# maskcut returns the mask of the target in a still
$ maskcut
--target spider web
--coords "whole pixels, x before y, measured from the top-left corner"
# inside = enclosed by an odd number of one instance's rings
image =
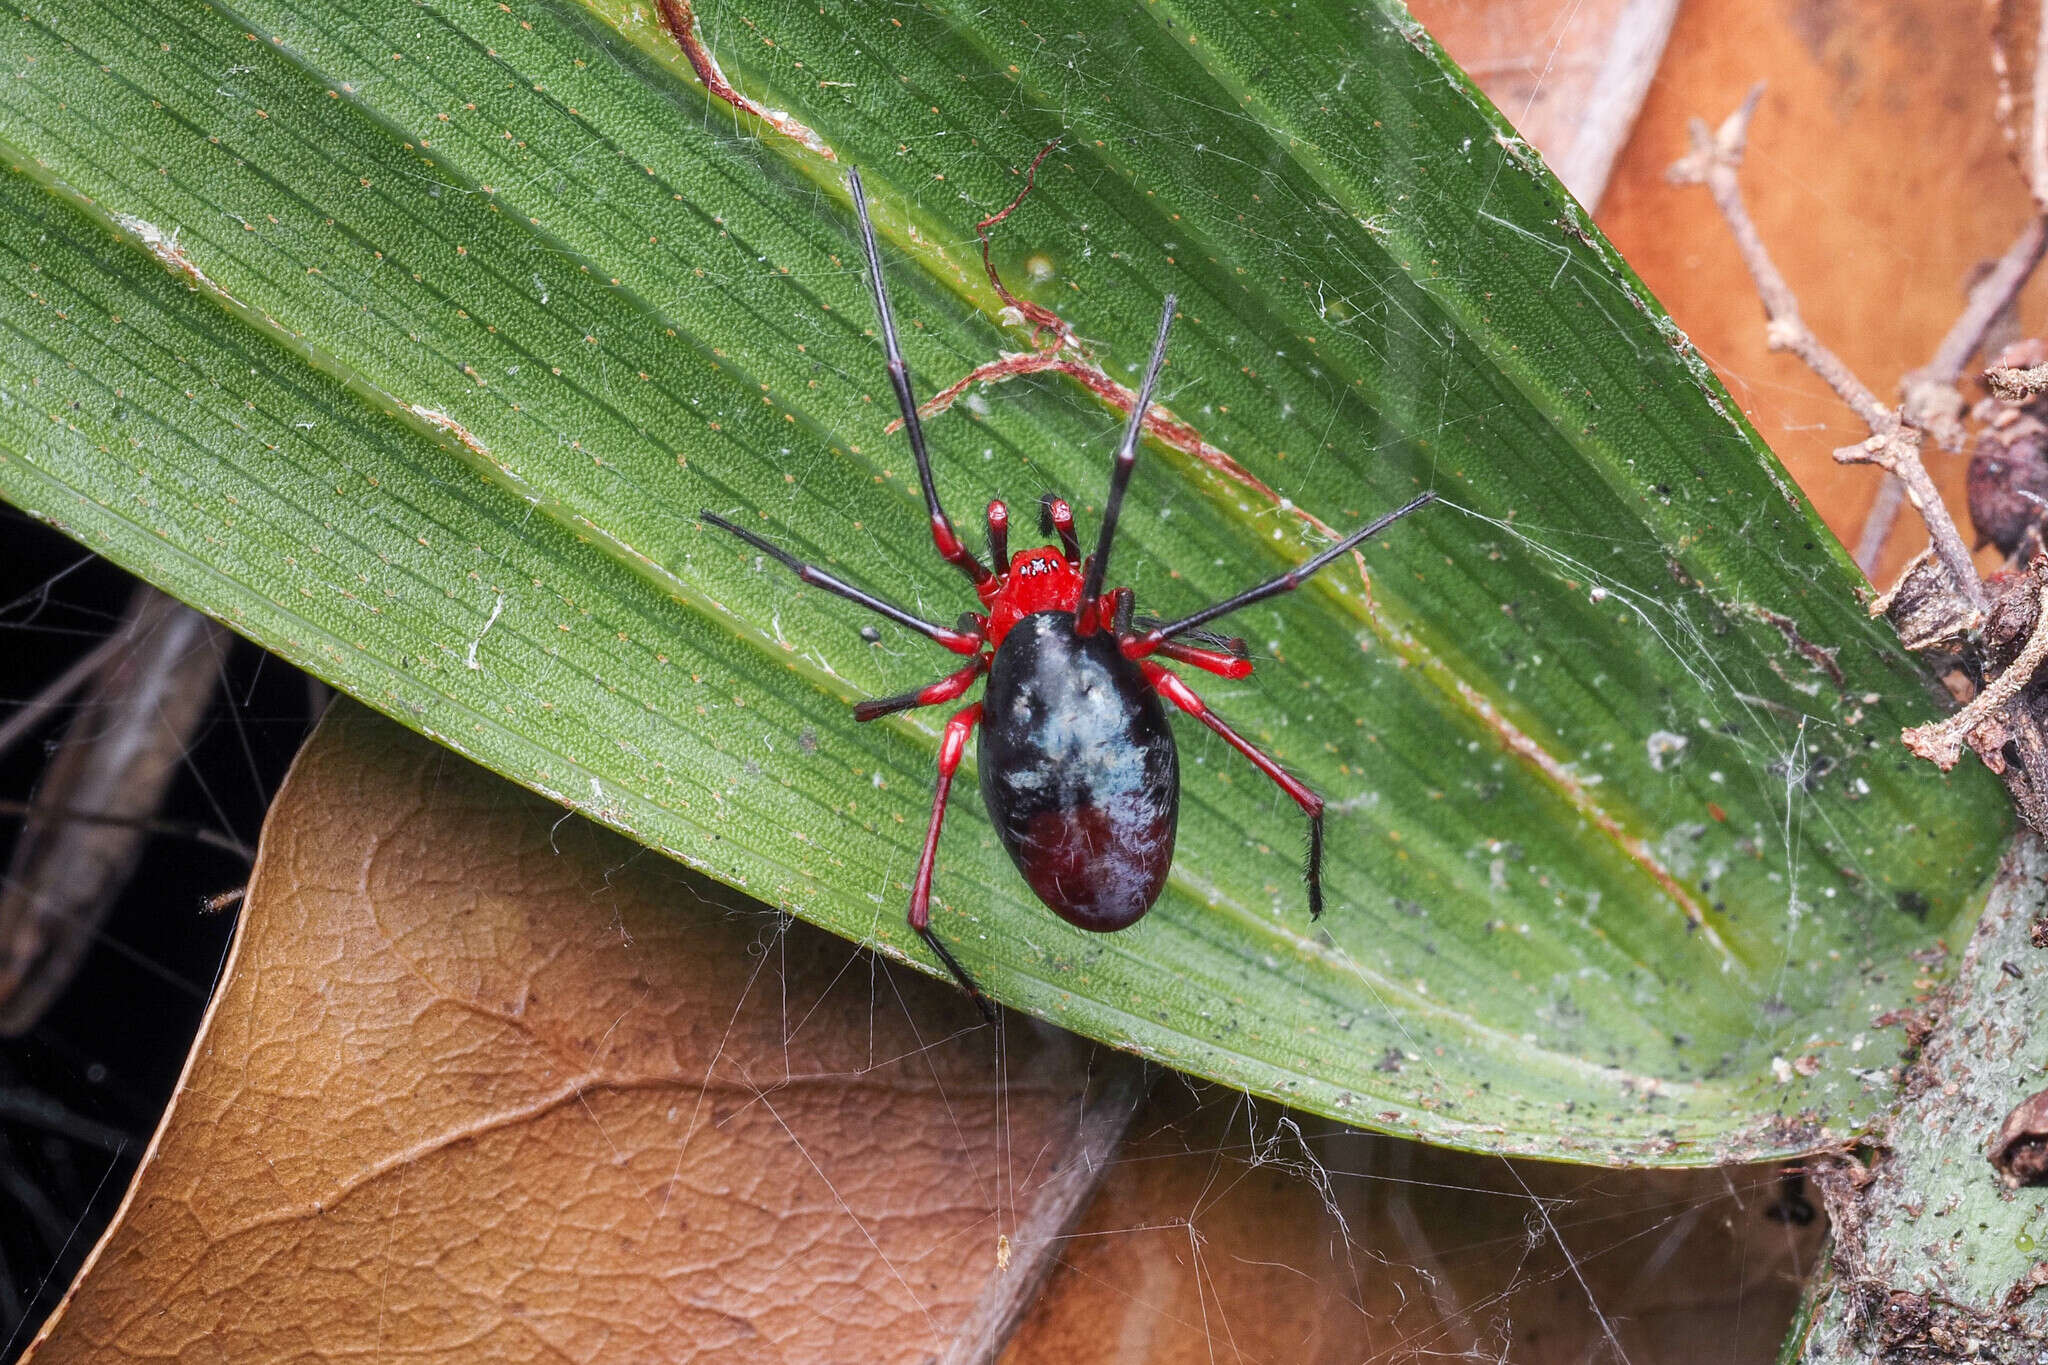
[[[1771,1168],[1647,1174],[1601,1172],[1448,1153],[1348,1129],[1169,1076],[1141,1111],[1097,1202],[1066,1241],[1056,1291],[1074,1303],[1027,1325],[1013,1358],[1202,1360],[1665,1359],[1714,1323],[1716,1359],[1772,1357],[1819,1242],[1813,1209],[1795,1174]],[[1827,818],[1810,797],[1814,729],[1834,722],[1760,699],[1755,682],[1725,671],[1709,624],[1664,584],[1635,582],[1600,567],[1614,543],[1567,526],[1512,522],[1458,506],[1491,527],[1505,546],[1581,581],[1593,598],[1620,606],[1666,656],[1679,660],[1710,707],[1696,727],[1735,732],[1742,760],[1714,777],[1766,789],[1782,818],[1774,834],[1793,877],[1783,890],[1794,933],[1772,970],[1780,982],[1792,966],[1807,895],[1796,874],[1809,823]],[[1569,252],[1547,240],[1560,259],[1554,286],[1575,290],[1610,317],[1635,305],[1618,288],[1571,270]],[[1318,279],[1316,298],[1333,325],[1374,315],[1387,301],[1347,295]],[[987,386],[961,400],[977,416],[1006,396]],[[1131,137],[1193,136],[1190,128],[1128,127]],[[1200,404],[1169,388],[1161,400],[1181,413],[1202,413]],[[1077,74],[1069,100],[1091,104],[1101,92]],[[1013,1205],[994,1212],[994,1227],[1014,1226],[1025,1213]],[[1281,260],[1294,254],[1290,242],[1269,238],[1258,247]],[[1691,738],[1676,728],[1657,735],[1677,755]],[[1167,490],[1155,514],[1171,518],[1179,492]],[[1254,644],[1266,663],[1282,645],[1270,638]],[[1770,387],[1732,375],[1742,394]],[[1291,512],[1288,501],[1257,517]]]
[[[1169,1073],[1156,1073],[1076,1223],[1057,1237],[1055,1278],[1014,1339],[1011,1359],[1082,1359],[1107,1342],[1121,1359],[1172,1361],[1655,1359],[1712,1321],[1730,1359],[1762,1358],[1776,1341],[1817,1246],[1813,1209],[1795,1179],[1774,1168],[1647,1174],[1508,1162],[1367,1134]],[[1006,1241],[1020,1260],[1049,1250],[1020,1240],[1051,1172],[1071,1151],[1044,1139],[1046,1076],[1122,1064],[1010,1015],[997,1030],[932,1031],[945,989],[778,914],[758,913],[732,1011],[762,1007],[784,1015],[782,1074],[731,1074],[721,1054],[703,1079],[739,1087],[774,1114],[786,1087],[923,1075],[939,1088],[969,1176],[946,1197],[979,1211],[939,1254],[985,1261]],[[111,1212],[172,1073],[150,1081],[73,1036],[95,1017],[91,999],[131,999],[148,982],[195,1023],[229,917],[198,914],[198,900],[241,876],[217,851],[166,837],[149,874],[126,893],[92,980],[127,971],[119,987],[99,987],[6,1056],[80,1109],[112,1117],[129,1139],[78,1165],[70,1182],[17,1155],[24,1176],[54,1180],[48,1207],[12,1225],[45,1234],[34,1253],[10,1247],[12,1349],[21,1346]],[[243,650],[224,668],[216,715],[191,748],[192,777],[172,806],[248,840],[307,716],[304,682],[274,660]],[[777,1120],[800,1180],[812,1182],[887,1269],[819,1302],[819,1313],[865,1316],[880,1298],[925,1323],[929,1348],[944,1349],[946,1316],[888,1230],[891,1202],[847,1178],[816,1131]],[[41,663],[82,648],[112,621],[124,587],[107,565],[80,561],[61,538],[17,525],[48,566],[10,582],[5,624]],[[870,1020],[869,1062],[850,1071],[817,1067],[814,1019],[850,993]],[[686,1102],[672,1159],[678,1173],[729,1118]],[[605,871],[592,893],[649,865],[637,850]],[[607,951],[630,969],[638,947],[625,931]],[[175,933],[129,942],[138,925],[170,920]],[[31,790],[37,763],[16,761],[16,791]],[[583,1117],[608,1144],[609,1118],[586,1105]],[[796,971],[792,941],[824,967]],[[18,1144],[28,1131],[17,1117],[0,1135]],[[546,838],[571,847],[553,816]],[[990,1083],[961,1086],[962,1065]]]
[[[1793,1177],[1772,1168],[1648,1174],[1592,1171],[1445,1152],[1357,1131],[1172,1075],[1157,1079],[1083,1219],[1061,1239],[1058,1312],[1034,1318],[1018,1337],[1014,1359],[1085,1359],[1089,1348],[1127,1360],[1652,1359],[1711,1324],[1728,1359],[1763,1359],[1776,1345],[1817,1245],[1812,1208]],[[1525,555],[1568,573],[1627,611],[1719,708],[1699,725],[1741,721],[1744,764],[1727,778],[1773,788],[1785,865],[1796,869],[1808,822],[1823,815],[1806,797],[1812,716],[1787,716],[1720,669],[1710,630],[1667,591],[1603,571],[1606,545],[1567,526],[1529,526],[1461,507]],[[1027,1222],[1046,1153],[1012,1144],[1014,1022],[978,1036],[920,1039],[919,1050],[976,1048],[994,1080],[996,1146],[983,1154],[970,1193],[989,1210],[976,1235],[993,1245]],[[53,603],[90,621],[108,608],[42,563],[7,588],[17,613],[0,624],[38,642],[84,627],[48,625]],[[900,970],[848,949],[834,989],[866,993],[874,1015],[920,1019]],[[811,933],[780,916],[763,916],[748,991],[787,994],[781,958],[788,935]],[[1326,316],[1364,318],[1388,305],[1316,283]],[[1567,271],[1562,255],[1557,285],[1586,292],[1594,308],[1623,308],[1628,300]],[[255,826],[215,792],[193,802],[250,839]],[[240,780],[259,810],[276,774],[251,757]],[[791,1017],[788,1072],[818,1076],[802,1064],[802,1016]],[[877,915],[893,913],[898,868],[876,883]],[[925,1316],[914,1277],[891,1269],[905,1306]],[[248,737],[247,702],[223,712],[222,731]],[[64,1260],[90,1224],[78,1217],[54,1257]],[[1795,927],[1807,892],[1795,881],[1784,890]],[[863,1226],[883,1215],[841,1200],[844,1216]],[[943,618],[945,598],[936,591],[916,609]],[[1004,396],[973,391],[962,402],[972,411]],[[1175,137],[1187,130],[1131,128],[1132,135]],[[963,1110],[954,1114],[961,1132],[984,1125]],[[1285,259],[1294,247],[1274,239],[1260,245]],[[1180,494],[1168,494],[1155,513],[1170,518]],[[83,1201],[104,1211],[103,1181]],[[16,1294],[45,1281],[16,1273]],[[259,721],[289,731],[302,716]],[[757,1081],[762,1102],[772,1104],[776,1087]],[[1258,642],[1268,662],[1281,642]],[[1791,969],[1792,943],[1775,971]]]

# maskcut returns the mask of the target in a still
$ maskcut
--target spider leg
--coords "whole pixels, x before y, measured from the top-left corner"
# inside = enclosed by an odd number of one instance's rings
[[[1010,564],[1008,541],[1009,517],[1007,506],[1000,500],[992,500],[988,505],[986,514],[987,520],[989,552],[998,574],[1006,572]]]
[[[1122,502],[1136,461],[1138,443],[1163,361],[1168,336],[1176,305],[1176,297],[1170,293],[1165,299],[1148,365],[1116,452],[1111,481],[1095,552],[1089,559],[1081,597],[1082,609],[1078,614],[1077,634],[1090,634],[1096,627],[1095,613],[1087,609],[1101,592]]]
[[[1430,490],[1345,537],[1301,565],[1266,582],[1174,622],[1154,628],[1138,638],[1140,654],[1155,652],[1170,637],[1182,634],[1226,614],[1296,588],[1314,574],[1370,537],[1435,500],[1436,494]]]
[[[980,635],[946,628],[924,620],[881,598],[846,583],[822,568],[806,563],[775,544],[707,510],[699,510],[701,519],[735,536],[794,571],[801,580],[862,606],[906,627],[920,632],[958,654],[976,654],[985,642]]]
[[[990,665],[992,655],[984,652],[966,666],[920,689],[887,697],[864,700],[854,704],[853,713],[857,722],[867,722],[889,714],[920,707],[942,704],[962,696],[973,683]]]
[[[1121,586],[1110,593],[1107,599],[1112,603],[1111,628],[1125,657],[1135,660],[1152,653],[1234,680],[1249,676],[1253,670],[1248,648],[1241,639],[1226,639],[1203,632],[1194,633],[1195,643],[1167,640],[1148,646],[1143,637],[1133,632],[1133,591]],[[1155,617],[1136,617],[1148,629],[1159,624]],[[1222,646],[1221,650],[1205,647],[1210,645]]]
[[[1250,676],[1254,667],[1249,658],[1237,654],[1212,650],[1172,640],[1164,640],[1146,653],[1155,652],[1165,657],[1232,680],[1237,680]],[[1141,645],[1143,637],[1125,636],[1124,640],[1127,653]]]
[[[1187,637],[1185,642],[1207,650],[1219,651],[1243,659],[1249,659],[1250,653],[1247,642],[1241,637],[1228,636],[1204,630],[1190,630],[1182,633]],[[1139,633],[1147,633],[1164,624],[1161,619],[1147,614],[1139,614],[1134,617],[1134,624]]]
[[[1134,593],[1128,586],[1111,590],[1109,596],[1112,606],[1110,617],[1111,632],[1119,638],[1130,635],[1134,608]]]
[[[1247,758],[1302,808],[1309,818],[1309,843],[1305,874],[1312,920],[1319,917],[1323,909],[1321,870],[1323,855],[1323,798],[1286,771],[1280,765],[1211,712],[1206,703],[1175,674],[1157,664],[1147,663],[1140,665],[1155,689],[1180,709],[1199,720]]]
[[[1064,558],[1070,563],[1078,563],[1080,559],[1080,548],[1074,525],[1074,518],[1071,505],[1055,493],[1048,490],[1040,498],[1040,533],[1051,534],[1056,533],[1061,545]]]
[[[920,936],[974,1002],[986,1020],[996,1022],[993,1008],[969,975],[929,927],[930,889],[948,795],[954,775],[963,757],[968,738],[983,716],[983,706],[978,701],[960,710],[949,721],[943,733],[938,760],[938,778],[926,840],[914,880],[908,912],[909,926]]]
[[[856,208],[869,275],[877,305],[889,376],[897,399],[926,502],[934,544],[942,558],[960,569],[977,587],[992,578],[989,570],[962,544],[938,497],[921,422],[899,344],[883,278],[876,236],[871,223],[858,169],[849,171],[847,182]]]

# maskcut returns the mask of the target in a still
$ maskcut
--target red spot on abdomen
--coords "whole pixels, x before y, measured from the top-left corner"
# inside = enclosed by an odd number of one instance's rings
[[[1016,859],[1022,874],[1040,899],[1070,924],[1094,932],[1113,932],[1129,926],[1145,914],[1159,896],[1172,863],[1175,829],[1170,813],[1141,822],[1114,818],[1097,806],[1077,810],[1041,812],[1031,818]]]

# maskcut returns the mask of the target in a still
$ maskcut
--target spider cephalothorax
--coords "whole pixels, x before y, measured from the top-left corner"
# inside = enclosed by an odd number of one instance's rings
[[[1119,443],[1095,553],[1083,559],[1069,504],[1049,493],[1041,500],[1042,528],[1059,542],[1009,554],[1009,510],[998,500],[986,509],[992,570],[963,545],[937,496],[919,415],[895,331],[858,171],[849,174],[887,361],[940,555],[971,579],[983,608],[947,629],[850,585],[707,510],[701,517],[790,567],[799,577],[921,633],[970,660],[958,670],[915,691],[855,704],[857,721],[956,700],[987,674],[986,696],[953,715],[941,736],[935,801],[910,897],[908,921],[986,1015],[991,1009],[968,973],[929,928],[930,890],[947,798],[970,735],[980,728],[978,767],[982,796],[1004,846],[1035,894],[1059,915],[1084,930],[1115,931],[1135,922],[1158,898],[1172,861],[1179,795],[1178,757],[1161,698],[1202,722],[1274,781],[1310,818],[1306,877],[1312,918],[1322,912],[1323,800],[1220,719],[1159,657],[1236,679],[1253,671],[1242,642],[1207,635],[1199,628],[1218,617],[1294,588],[1327,564],[1434,498],[1429,491],[1338,541],[1295,569],[1175,622],[1159,623],[1134,619],[1130,589],[1103,590],[1114,534],[1174,315],[1175,298],[1167,296],[1147,368]]]

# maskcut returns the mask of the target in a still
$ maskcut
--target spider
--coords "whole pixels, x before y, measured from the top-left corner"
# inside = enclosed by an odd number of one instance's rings
[[[895,328],[858,170],[846,178],[858,218],[889,373],[922,488],[936,551],[972,581],[983,611],[963,615],[952,629],[921,619],[707,510],[700,517],[793,570],[801,580],[866,608],[969,658],[962,668],[917,690],[855,704],[856,721],[957,700],[987,674],[986,696],[956,712],[943,729],[932,812],[909,899],[908,923],[988,1019],[994,1012],[973,979],[929,926],[931,885],[948,795],[969,739],[979,729],[978,767],[980,791],[1002,844],[1039,900],[1084,931],[1111,932],[1130,926],[1156,902],[1172,864],[1179,799],[1178,758],[1161,698],[1216,732],[1299,805],[1310,821],[1305,877],[1311,918],[1322,914],[1323,799],[1217,716],[1158,656],[1234,680],[1253,671],[1244,643],[1200,631],[1217,618],[1292,589],[1354,547],[1435,499],[1430,491],[1344,537],[1295,569],[1169,624],[1135,617],[1130,588],[1104,589],[1115,532],[1177,303],[1166,296],[1144,378],[1119,441],[1094,554],[1082,557],[1071,506],[1050,492],[1041,499],[1041,529],[1059,542],[1009,554],[1009,509],[997,499],[985,511],[992,570],[964,546],[937,495],[919,415]]]

